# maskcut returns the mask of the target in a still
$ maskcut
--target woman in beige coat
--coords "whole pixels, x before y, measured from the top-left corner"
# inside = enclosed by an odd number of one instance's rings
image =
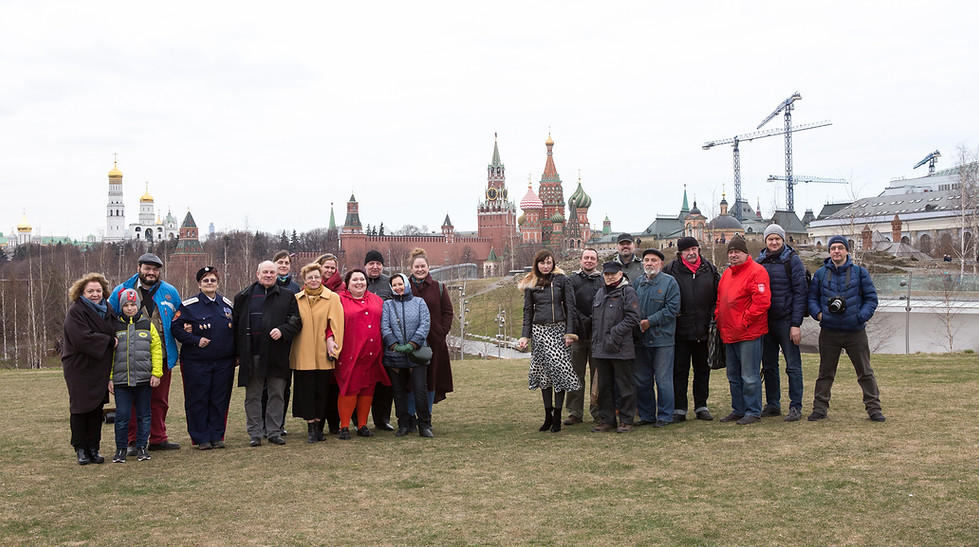
[[[336,382],[333,377],[336,357],[340,354],[343,337],[344,313],[339,297],[323,285],[323,274],[321,266],[314,263],[301,268],[301,277],[305,283],[303,289],[295,295],[302,322],[302,329],[293,341],[290,357],[290,366],[294,371],[293,416],[305,419],[308,425],[308,443],[314,443],[323,440],[324,421],[331,409],[333,414],[337,413]]]

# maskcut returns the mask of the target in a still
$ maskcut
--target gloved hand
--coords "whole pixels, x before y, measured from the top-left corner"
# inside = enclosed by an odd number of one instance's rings
[[[405,354],[411,353],[415,348],[410,344],[400,344],[395,346],[394,351]]]

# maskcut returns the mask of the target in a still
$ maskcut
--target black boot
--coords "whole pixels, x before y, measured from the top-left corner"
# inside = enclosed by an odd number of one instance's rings
[[[316,442],[325,441],[324,432],[324,423],[321,419],[320,421],[314,422],[316,437]]]
[[[89,457],[87,449],[81,448],[76,449],[77,456],[77,460],[79,465],[86,465],[92,462]]]
[[[552,426],[552,419],[553,421],[552,412],[553,408],[549,407],[545,407],[545,420],[543,424],[539,429],[540,432],[548,431]]]
[[[315,422],[307,422],[307,432],[308,436],[307,441],[308,444],[312,444],[317,442],[317,430]]]
[[[105,459],[100,453],[98,449],[91,449],[91,447],[88,451],[88,455],[91,462],[97,464],[104,464]]]
[[[553,415],[551,428],[551,432],[555,433],[561,431],[562,425],[561,417],[562,413],[562,407],[555,407],[553,410]]]

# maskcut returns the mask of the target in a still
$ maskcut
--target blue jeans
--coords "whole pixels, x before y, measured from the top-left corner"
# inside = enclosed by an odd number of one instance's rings
[[[417,411],[416,404],[414,398],[409,398],[407,402],[406,409],[409,415],[416,415]],[[428,400],[428,410],[429,420],[431,420],[432,410],[434,402],[435,395],[435,391],[428,391],[427,402]]]
[[[785,358],[789,387],[790,408],[802,409],[803,381],[800,348],[790,340],[789,335],[791,326],[789,319],[769,321],[769,332],[763,338],[762,374],[764,381],[766,404],[780,409],[780,394],[779,349],[781,348]]]
[[[151,415],[151,400],[152,388],[147,384],[130,387],[125,385],[115,384],[114,389],[116,408],[116,415],[114,424],[116,445],[116,449],[126,449],[128,444],[128,429],[131,416],[131,410],[134,406],[137,418],[137,436],[133,446],[138,447],[146,447],[150,433]]]
[[[673,370],[674,362],[674,345],[663,347],[653,347],[637,346],[634,374],[637,393],[636,397],[638,418],[642,421],[649,422],[661,421],[669,423],[673,421],[674,405]],[[655,379],[655,395],[653,390]]]
[[[738,415],[748,415],[760,417],[761,411],[761,390],[760,367],[762,351],[762,337],[752,340],[726,344],[726,370],[730,388],[733,412]]]

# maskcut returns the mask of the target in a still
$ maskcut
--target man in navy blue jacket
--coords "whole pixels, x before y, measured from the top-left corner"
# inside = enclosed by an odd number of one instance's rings
[[[768,333],[763,337],[762,370],[767,403],[762,412],[762,416],[781,416],[780,395],[779,350],[784,354],[788,379],[790,406],[785,421],[790,422],[798,421],[801,417],[803,389],[803,379],[800,348],[802,320],[806,314],[808,291],[804,264],[793,248],[785,243],[785,231],[779,224],[771,224],[764,232],[765,249],[760,252],[757,261],[767,270],[770,279],[771,303],[768,313]]]
[[[838,365],[841,350],[845,349],[853,365],[863,392],[863,401],[871,421],[884,422],[885,418],[881,411],[878,386],[870,362],[870,349],[864,325],[873,315],[878,304],[877,293],[867,270],[853,263],[849,256],[849,242],[841,236],[833,236],[829,241],[829,257],[824,264],[813,276],[809,291],[808,306],[810,315],[820,322],[819,348],[820,360],[819,372],[814,391],[813,410],[807,420],[814,421],[825,419],[827,415],[832,385]]]

